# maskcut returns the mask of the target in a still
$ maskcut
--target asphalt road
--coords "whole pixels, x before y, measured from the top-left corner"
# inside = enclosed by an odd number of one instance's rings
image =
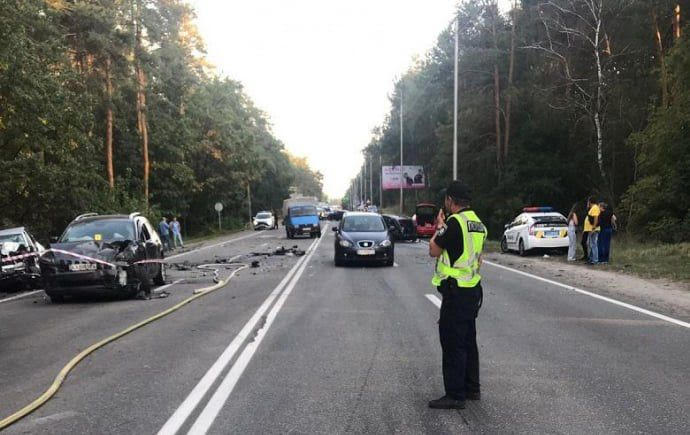
[[[428,410],[427,401],[442,395],[437,297],[429,282],[433,266],[424,243],[396,245],[396,267],[333,267],[333,234],[325,228],[322,239],[285,240],[284,231],[248,232],[209,242],[199,250],[172,259],[192,265],[232,259],[246,263],[258,259],[261,267],[241,270],[227,286],[99,350],[78,365],[52,400],[8,429],[7,433],[95,434],[198,433],[474,433],[478,432],[545,433],[687,433],[690,426],[690,329],[609,302],[487,264],[483,269],[485,297],[478,324],[483,399],[460,411]],[[86,346],[191,296],[193,289],[211,284],[211,275],[192,270],[171,270],[170,280],[185,279],[165,289],[171,296],[147,301],[91,298],[50,305],[40,294],[0,304],[0,418],[7,416],[40,395],[67,361]],[[271,252],[280,245],[310,249],[305,256],[249,256],[254,252]],[[227,265],[218,270],[225,277],[238,266]]]

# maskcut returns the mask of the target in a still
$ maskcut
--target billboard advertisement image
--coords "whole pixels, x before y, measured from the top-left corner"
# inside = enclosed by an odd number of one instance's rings
[[[426,185],[426,176],[423,169],[423,166],[409,165],[402,166],[402,172],[400,166],[382,166],[382,186],[383,190],[393,190],[400,189],[401,182],[403,189],[423,189]]]

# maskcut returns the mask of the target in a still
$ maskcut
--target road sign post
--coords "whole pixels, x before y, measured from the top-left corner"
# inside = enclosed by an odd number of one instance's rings
[[[219,231],[221,231],[221,213],[223,209],[223,207],[222,203],[218,202],[217,202],[214,207],[218,215],[218,223]]]

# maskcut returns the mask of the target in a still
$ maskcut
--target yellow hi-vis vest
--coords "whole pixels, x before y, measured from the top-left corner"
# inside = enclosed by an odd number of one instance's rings
[[[480,264],[479,260],[483,249],[484,242],[488,234],[487,229],[474,212],[470,210],[450,215],[450,219],[456,219],[460,226],[463,239],[463,253],[451,266],[449,254],[444,248],[441,255],[437,260],[435,273],[431,281],[432,285],[436,287],[440,286],[443,280],[449,277],[456,279],[458,287],[463,287],[468,288],[476,286],[481,279],[479,272]]]

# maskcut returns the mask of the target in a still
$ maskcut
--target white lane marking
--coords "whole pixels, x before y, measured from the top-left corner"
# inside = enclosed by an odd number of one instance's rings
[[[249,342],[239,356],[236,361],[195,422],[190,429],[189,434],[206,434],[213,423],[232,392],[236,384],[246,368],[254,354],[263,340],[281,308],[299,280],[312,256],[313,256],[320,243],[325,237],[327,233],[324,232],[320,238],[316,240],[316,245],[306,258],[288,286],[268,314],[264,325],[256,334],[253,341]]]
[[[39,293],[43,292],[43,290],[36,290],[30,292],[2,299],[0,299],[0,303],[10,302],[11,301],[26,298]]]
[[[162,435],[175,434],[180,428],[198,405],[211,387],[229,363],[237,351],[247,338],[251,335],[253,330],[268,309],[292,277],[297,269],[303,264],[307,257],[303,256],[298,261],[290,270],[283,279],[274,289],[241,330],[206,373],[160,430],[157,434]],[[308,249],[311,251],[319,240],[314,240]]]
[[[431,294],[425,294],[426,298],[440,309],[442,301],[435,295]]]
[[[173,282],[159,287],[154,289],[153,292],[155,294],[163,292],[166,289],[183,281],[183,279],[179,279],[174,281]]]
[[[656,318],[666,321],[673,324],[687,328],[690,328],[690,323],[686,322],[649,310],[630,304],[611,298],[581,289],[525,272],[518,270],[485,260],[483,263],[528,277],[573,291],[598,299]]]
[[[164,259],[168,260],[171,259],[176,258],[198,252],[204,250],[235,242],[246,239],[251,237],[255,237],[258,233],[252,233],[247,235],[227,240],[213,245],[205,246],[185,252],[178,254],[173,255]]]

